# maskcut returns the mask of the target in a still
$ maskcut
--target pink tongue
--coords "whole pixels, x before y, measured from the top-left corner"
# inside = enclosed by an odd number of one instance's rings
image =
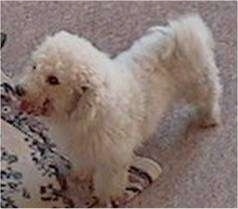
[[[20,105],[20,109],[24,111],[27,111],[27,108],[28,110],[30,106],[29,102],[25,101],[22,101]]]

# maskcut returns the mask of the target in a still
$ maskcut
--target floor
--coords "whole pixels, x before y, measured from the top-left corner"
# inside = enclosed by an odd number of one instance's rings
[[[236,60],[237,54],[237,13],[236,9],[237,5],[236,1],[218,2],[87,2],[1,2],[1,31],[7,33],[8,40],[1,53],[1,63],[3,71],[10,76],[18,76],[31,52],[46,36],[62,29],[79,34],[94,42],[97,47],[104,51],[113,55],[125,49],[149,27],[158,24],[165,24],[167,18],[176,17],[177,15],[196,12],[200,14],[212,30],[217,44],[216,49],[216,58],[224,88],[221,102],[223,123],[220,127],[190,134],[186,137],[186,128],[190,121],[189,109],[179,104],[175,104],[174,111],[168,114],[160,125],[158,131],[139,153],[152,158],[160,163],[164,169],[160,179],[128,205],[128,207],[237,207],[237,108],[237,65]]]

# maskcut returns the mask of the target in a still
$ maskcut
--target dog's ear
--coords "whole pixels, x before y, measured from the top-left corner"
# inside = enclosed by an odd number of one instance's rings
[[[87,93],[85,92],[89,90],[89,83],[87,79],[86,79],[84,74],[79,70],[75,68],[74,70],[73,68],[71,75],[71,79],[70,79],[75,90],[76,91],[80,94]]]

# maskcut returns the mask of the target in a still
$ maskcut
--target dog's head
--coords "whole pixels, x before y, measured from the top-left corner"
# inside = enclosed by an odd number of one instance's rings
[[[86,40],[70,34],[66,32],[60,32],[55,35],[46,39],[32,55],[30,62],[25,68],[24,73],[17,83],[15,90],[21,102],[21,109],[31,114],[49,117],[69,116],[76,111],[87,111],[96,102],[100,92],[100,90],[105,84],[105,68],[104,64],[109,60],[107,56],[96,49]]]

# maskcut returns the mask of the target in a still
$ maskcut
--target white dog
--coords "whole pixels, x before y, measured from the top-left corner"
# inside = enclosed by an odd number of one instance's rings
[[[25,73],[16,86],[16,92],[21,100],[21,107],[30,114],[40,116],[48,122],[52,134],[56,136],[57,143],[70,158],[73,163],[74,170],[78,171],[82,179],[89,177],[93,179],[95,194],[103,203],[120,197],[127,183],[127,171],[133,156],[133,151],[154,132],[163,114],[175,100],[182,98],[194,106],[197,113],[196,122],[203,127],[214,126],[220,122],[220,110],[218,101],[221,93],[221,87],[219,83],[218,70],[215,64],[213,51],[214,45],[211,33],[202,20],[196,15],[190,15],[170,22],[168,26],[150,28],[143,37],[136,41],[130,49],[123,52],[113,59],[97,49],[88,41],[83,38],[62,31],[46,39],[32,55],[32,64],[28,66]]]

